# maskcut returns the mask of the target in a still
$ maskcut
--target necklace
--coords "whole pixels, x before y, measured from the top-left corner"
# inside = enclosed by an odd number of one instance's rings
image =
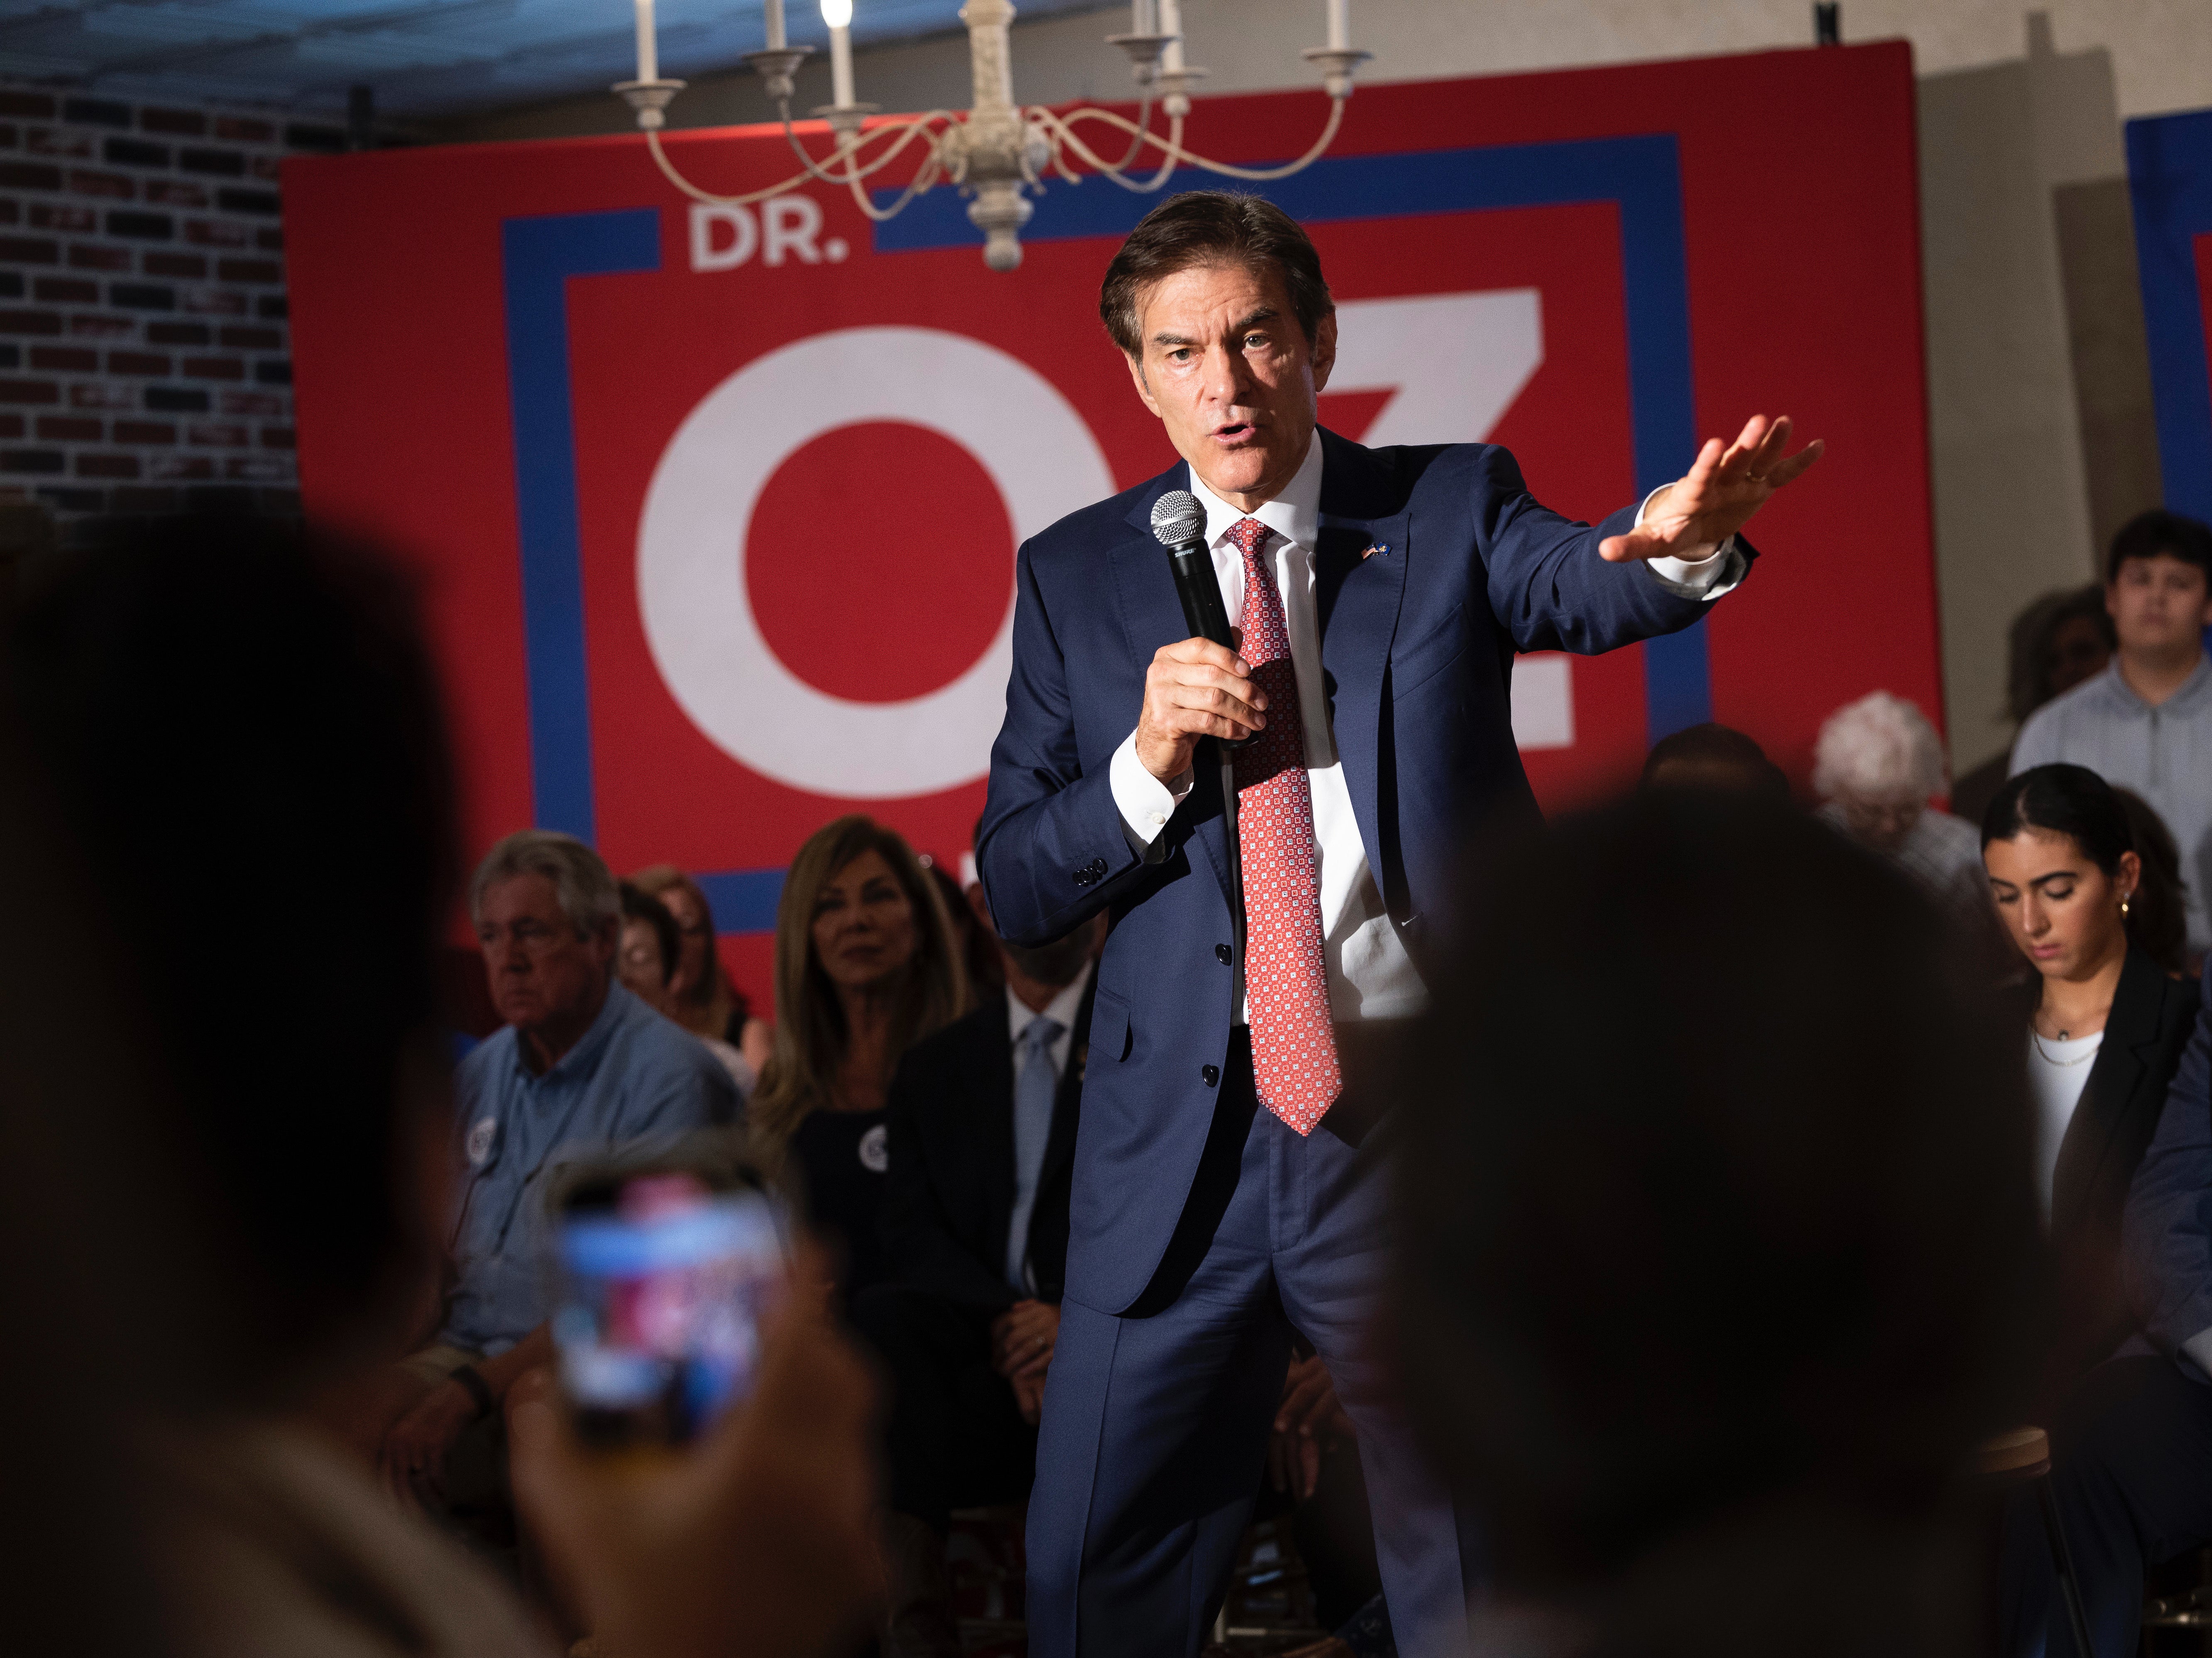
[[[2031,1024],[2031,1040],[2039,1057],[2048,1065],[2059,1068],[2070,1068],[2087,1062],[2094,1057],[2097,1050],[2094,1048],[2072,1059],[2056,1059],[2044,1048],[2042,1036]],[[2055,1040],[2063,1042],[2068,1040],[2066,1032],[2061,1030]]]

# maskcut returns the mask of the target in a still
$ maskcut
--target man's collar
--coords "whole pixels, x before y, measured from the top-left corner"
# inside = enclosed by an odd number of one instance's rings
[[[1042,1011],[1060,1025],[1064,1033],[1073,1029],[1081,1002],[1095,966],[1087,961],[1075,979],[1056,994]],[[1029,1008],[1009,986],[1006,991],[1012,1038],[1018,1042],[1027,1026],[1038,1014]]]
[[[571,1048],[544,1072],[533,1071],[529,1063],[527,1039],[519,1029],[515,1033],[515,1067],[523,1076],[541,1079],[589,1063],[611,1039],[614,1028],[624,1019],[627,1005],[641,1005],[611,973],[605,1001],[591,1024]]]
[[[1206,537],[1209,546],[1217,544],[1233,525],[1248,516],[1255,519],[1276,533],[1309,551],[1316,545],[1319,527],[1323,468],[1323,441],[1317,427],[1310,440],[1307,455],[1297,472],[1277,496],[1248,514],[1233,507],[1211,491],[1191,467],[1191,490],[1206,513]]]
[[[2154,706],[2141,696],[2127,681],[2119,656],[2115,653],[2103,673],[2111,688],[2127,710],[2148,714],[2154,708],[2162,710],[2177,710],[2205,695],[2212,684],[2212,657],[2201,651],[2196,666],[2178,689],[2161,703]]]

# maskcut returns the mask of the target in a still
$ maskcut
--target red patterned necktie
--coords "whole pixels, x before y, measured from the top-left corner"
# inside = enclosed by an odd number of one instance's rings
[[[1312,799],[1305,762],[1302,712],[1282,603],[1262,550],[1270,531],[1248,517],[1231,526],[1227,537],[1243,556],[1244,586],[1240,653],[1268,700],[1268,723],[1252,743],[1232,751],[1246,925],[1245,975],[1256,1088],[1260,1102],[1301,1136],[1310,1133],[1341,1092],[1341,1078],[1327,994]]]

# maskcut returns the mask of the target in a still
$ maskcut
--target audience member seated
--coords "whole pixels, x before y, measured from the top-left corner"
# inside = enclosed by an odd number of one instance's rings
[[[131,531],[125,542],[61,557],[8,624],[0,813],[25,920],[66,894],[69,920],[9,958],[0,1121],[9,1154],[37,1151],[3,1210],[15,1272],[9,1325],[44,1351],[28,1380],[73,1384],[56,1414],[17,1421],[9,1481],[21,1521],[7,1553],[10,1651],[550,1658],[556,1650],[508,1590],[465,1552],[392,1503],[314,1422],[318,1399],[370,1356],[402,1352],[446,1234],[452,1118],[434,962],[453,902],[452,788],[434,677],[408,594],[388,567],[294,527],[196,518]],[[552,1423],[526,1424],[516,1464],[533,1519],[592,1606],[606,1649],[664,1658],[794,1658],[819,1650],[869,1594],[868,1384],[859,1361],[804,1304],[775,1333],[754,1396],[699,1452],[652,1467],[586,1465]],[[59,1459],[78,1483],[49,1504],[45,1470]],[[73,1597],[65,1626],[46,1619],[47,1593]],[[99,1531],[81,1524],[82,1503],[106,1501]]]
[[[2022,610],[2008,629],[2007,712],[2015,733],[2032,714],[2057,696],[2105,669],[2117,644],[2101,583],[2045,593]],[[2010,747],[1954,780],[1951,810],[1966,821],[1978,824],[2012,768]]]
[[[678,922],[665,906],[627,881],[619,884],[622,926],[616,970],[623,987],[657,1011],[681,1025],[682,933]],[[738,1049],[718,1037],[693,1035],[732,1078],[742,1101],[749,1096],[758,1079]]]
[[[1496,1592],[1478,1605],[1476,1652],[1676,1658],[1832,1658],[1975,1652],[1986,1581],[1973,1548],[1981,1526],[1948,1506],[1978,1443],[2021,1419],[2037,1237],[2020,1028],[1985,992],[1979,961],[1917,887],[1804,818],[1748,802],[1662,793],[1476,854],[1468,922],[1401,1066],[1392,1330],[1410,1406],[1430,1450],[1480,1517]]]
[[[1946,770],[1942,739],[1915,704],[1886,692],[1877,691],[1835,712],[1822,726],[1815,746],[1814,792],[1824,802],[1819,817],[1910,874],[1978,939],[1992,936],[1987,885],[1976,827],[1929,804],[1945,787]]]
[[[635,872],[629,883],[667,908],[678,922],[683,953],[672,981],[678,1021],[701,1037],[724,1042],[738,1048],[756,1077],[765,1066],[773,1045],[770,1023],[752,1015],[747,998],[735,987],[716,949],[716,926],[708,901],[699,884],[672,865],[657,865]]]
[[[541,1221],[549,1186],[563,1163],[652,1145],[692,1131],[734,1124],[741,1102],[732,1079],[701,1045],[613,981],[620,923],[617,883],[594,851],[568,835],[532,829],[510,835],[489,852],[470,884],[469,904],[504,1028],[469,1053],[454,1071],[459,1149],[451,1284],[442,1322],[430,1344],[405,1360],[376,1400],[375,1415],[389,1424],[380,1436],[379,1462],[396,1491],[438,1504],[497,1498],[495,1466],[489,1456],[448,1467],[458,1441],[481,1422],[495,1444],[501,1403],[518,1378],[551,1358]]]
[[[1732,728],[1708,722],[1675,732],[1654,744],[1648,754],[1638,786],[1644,789],[1707,791],[1739,793],[1786,806],[1791,801],[1788,779],[1753,738]]]
[[[894,1280],[869,1289],[854,1302],[854,1325],[883,1357],[892,1385],[889,1446],[892,1613],[885,1650],[905,1658],[956,1658],[960,1649],[950,1613],[943,1548],[951,1509],[1025,1499],[1033,1479],[1038,1417],[1057,1330],[1068,1238],[1070,1181],[1094,985],[1092,968],[1105,932],[1103,915],[1052,945],[1033,949],[998,943],[1006,981],[1003,993],[907,1050],[892,1082],[886,1119],[889,1162],[880,1233]]]
[[[2196,1013],[2196,985],[2171,977],[2130,938],[2142,868],[2124,805],[2105,781],[2086,768],[2053,763],[2014,775],[1990,806],[1982,835],[1996,912],[2038,976],[2025,1039],[2035,1120],[2037,1190],[2056,1272],[2057,1297],[2042,1418],[2052,1430],[2055,1491],[2088,1612],[2102,1652],[2132,1654],[2143,1594],[2143,1550],[2115,1549],[2095,1534],[2132,1509],[2189,1523],[2165,1504],[2172,1482],[2114,1449],[2130,1446],[2162,1456],[2179,1424],[2166,1402],[2176,1380],[2142,1335],[2122,1279],[2122,1227],[2130,1185],[2154,1132]],[[2036,1498],[2022,1494],[2006,1521],[2002,1650],[2008,1655],[2073,1654],[2073,1634],[2055,1593],[2051,1553]],[[2212,1541],[2212,1528],[2192,1538],[2162,1522],[2153,1551]]]
[[[2014,746],[2012,762],[2015,772],[2056,761],[2081,765],[2142,795],[2159,814],[2179,842],[2186,890],[2188,951],[2199,961],[2212,944],[2212,667],[2203,647],[2205,629],[2212,624],[2212,528],[2186,518],[2158,510],[2138,516],[2117,533],[2107,560],[2106,599],[2118,639],[2117,656],[2104,671],[2051,701],[2027,721]]]
[[[893,1072],[909,1046],[957,1018],[964,1004],[964,981],[950,923],[934,884],[902,837],[856,814],[837,819],[809,838],[793,861],[780,899],[775,949],[776,1022],[773,1054],[752,1102],[748,1121],[757,1156],[796,1178],[809,1214],[826,1239],[842,1251],[839,1284],[848,1297],[890,1276],[878,1230],[888,1161],[886,1111]]]

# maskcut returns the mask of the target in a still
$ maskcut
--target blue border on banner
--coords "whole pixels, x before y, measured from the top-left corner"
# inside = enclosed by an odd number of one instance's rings
[[[502,223],[502,264],[517,489],[534,817],[536,823],[594,841],[596,828],[566,286],[572,276],[657,271],[660,267],[660,216],[658,209],[509,218]],[[774,867],[698,876],[722,934],[773,932],[785,871]]]
[[[2165,499],[2169,509],[2212,521],[2212,378],[2194,249],[2195,237],[2212,232],[2212,111],[2131,119],[2124,130]]]
[[[568,277],[660,270],[659,211],[654,208],[513,218],[502,223],[503,274],[521,562],[534,817],[538,824],[594,840],[595,817],[567,302]],[[1679,151],[1673,135],[1659,135],[1325,159],[1298,176],[1261,186],[1263,192],[1301,221],[1324,222],[1589,202],[1613,203],[1620,218],[1634,465],[1640,494],[1677,477],[1695,453],[1696,440]],[[1649,741],[1711,718],[1705,623],[1644,644]],[[1089,190],[1055,185],[1042,198],[1024,238],[1030,242],[1126,234],[1156,201],[1095,183]],[[876,227],[876,249],[884,253],[981,244],[957,195],[944,190],[917,199],[898,218]],[[785,872],[765,868],[699,876],[723,934],[772,932]],[[1185,169],[1171,183],[1194,184],[1201,177]]]
[[[1325,159],[1289,179],[1250,186],[1304,223],[1322,223],[1594,202],[1614,203],[1620,215],[1635,473],[1640,496],[1682,475],[1697,452],[1679,145],[1671,133]],[[1711,719],[1711,693],[1703,620],[1686,630],[1644,642],[1649,742]],[[1025,243],[1124,235],[1159,201],[1094,179],[1077,188],[1056,182],[1038,200],[1023,236]],[[960,198],[945,191],[919,198],[896,218],[874,227],[878,252],[982,245]],[[1178,169],[1167,190],[1218,183],[1194,169]]]
[[[534,815],[538,824],[592,841],[596,825],[565,284],[571,276],[657,270],[659,267],[659,213],[650,209],[514,218],[502,223],[502,267],[518,507]]]

